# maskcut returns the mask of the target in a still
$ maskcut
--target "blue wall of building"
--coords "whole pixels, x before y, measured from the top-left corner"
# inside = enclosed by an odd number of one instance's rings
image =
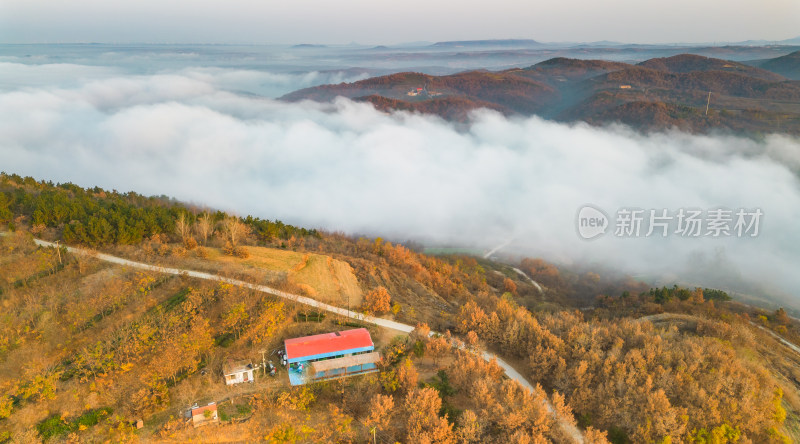
[[[338,357],[343,355],[363,352],[372,351],[374,350],[374,346],[370,346],[368,347],[356,348],[352,349],[320,354],[312,355],[289,359],[288,360],[289,363],[294,363],[312,361],[330,357]]]

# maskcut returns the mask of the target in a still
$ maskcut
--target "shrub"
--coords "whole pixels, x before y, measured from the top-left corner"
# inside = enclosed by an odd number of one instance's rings
[[[188,237],[184,240],[184,245],[187,250],[191,250],[195,249],[198,245],[196,240],[192,236]]]
[[[112,409],[106,407],[87,411],[80,416],[71,420],[68,420],[58,415],[51,415],[36,426],[39,433],[44,440],[50,439],[50,438],[84,429],[98,424],[102,418],[106,417],[112,413]]]

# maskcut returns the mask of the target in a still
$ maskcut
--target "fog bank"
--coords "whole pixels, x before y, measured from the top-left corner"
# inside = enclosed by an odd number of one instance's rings
[[[130,74],[112,68],[75,65],[26,65],[3,62],[0,73],[0,170],[50,180],[169,196],[216,208],[323,229],[487,248],[512,239],[509,249],[563,263],[592,262],[617,267],[625,271],[696,280],[698,264],[711,264],[707,279],[724,285],[731,276],[759,284],[773,294],[800,294],[800,180],[800,140],[774,134],[760,141],[721,135],[701,136],[672,132],[644,136],[624,127],[596,128],[581,124],[567,125],[535,118],[509,119],[492,112],[477,112],[468,128],[458,128],[435,117],[399,113],[388,115],[344,99],[331,104],[284,103],[267,98],[329,79],[313,73],[293,75],[256,71],[190,67],[152,74]],[[576,213],[586,203],[612,214],[620,208],[665,209],[759,208],[763,213],[758,237],[684,238],[677,236],[622,239],[610,234],[586,242],[576,233]]]

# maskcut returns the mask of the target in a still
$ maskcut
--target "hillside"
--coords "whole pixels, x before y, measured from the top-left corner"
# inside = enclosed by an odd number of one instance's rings
[[[405,111],[437,115],[452,121],[464,122],[468,121],[471,112],[482,108],[496,111],[508,115],[513,114],[509,108],[485,101],[473,100],[462,96],[438,98],[422,101],[412,102],[396,99],[388,98],[378,94],[374,94],[367,96],[354,98],[355,101],[368,102],[374,105],[376,109],[386,112],[397,111]]]
[[[780,57],[755,67],[736,62],[694,55],[683,54],[671,57],[651,59],[635,65],[617,62],[555,58],[527,67],[495,72],[473,71],[446,76],[435,76],[417,73],[401,73],[368,79],[350,84],[326,85],[304,89],[286,95],[281,99],[291,101],[304,100],[329,101],[339,96],[373,103],[380,110],[397,110],[434,114],[450,120],[463,121],[468,119],[471,111],[480,108],[492,109],[507,115],[535,115],[567,122],[582,120],[597,125],[620,122],[648,132],[676,127],[695,132],[705,132],[721,129],[748,134],[777,132],[800,135],[800,84],[766,68],[770,66],[791,73],[795,55]]]
[[[564,421],[577,424],[587,443],[686,442],[725,436],[731,441],[776,442],[798,436],[800,356],[778,342],[773,336],[800,341],[800,327],[783,312],[767,313],[732,303],[724,292],[709,289],[651,288],[632,279],[558,268],[540,259],[526,259],[511,265],[460,255],[433,257],[381,239],[351,238],[253,218],[201,212],[174,201],[52,183],[0,174],[0,231],[15,230],[0,239],[0,302],[4,308],[0,325],[0,442],[204,442],[268,440],[279,442],[391,442],[568,442]],[[273,377],[257,374],[255,383],[226,387],[221,376],[228,357],[261,362],[261,350],[270,355],[287,338],[366,326],[382,356],[378,373],[290,388],[284,367]],[[250,287],[111,263],[86,251],[37,247],[33,236],[86,247],[145,263],[200,271],[276,289],[418,327],[407,335],[322,311]],[[213,402],[218,404],[222,424],[194,430],[180,415],[192,404]],[[469,351],[489,349],[514,366],[534,387],[532,392],[503,376],[503,369]],[[142,237],[135,238],[117,221],[134,212],[143,222]],[[430,328],[445,334],[430,336]]]
[[[763,61],[759,64],[761,68],[777,73],[787,78],[794,80],[800,80],[800,51],[796,51],[787,55]]]
[[[764,80],[774,82],[780,82],[788,79],[780,75],[766,69],[762,69],[731,61],[690,54],[683,54],[670,57],[650,59],[637,65],[647,68],[674,73],[685,73],[697,71],[719,71],[739,74]]]
[[[283,100],[294,101],[305,99],[320,101],[329,101],[339,96],[355,99],[363,97],[378,96],[396,101],[398,108],[405,106],[410,110],[428,102],[438,101],[439,106],[434,105],[429,107],[441,116],[456,115],[475,104],[484,104],[502,109],[509,109],[515,112],[535,113],[558,100],[558,94],[553,87],[535,80],[506,72],[497,73],[478,71],[473,71],[446,76],[434,76],[417,73],[401,73],[368,79],[349,84],[327,85],[300,90],[284,96]]]
[[[719,95],[731,97],[794,102],[800,101],[800,85],[790,82],[779,82],[769,81],[739,73],[734,73],[710,71],[692,71],[685,73],[670,73],[646,68],[632,67],[626,69],[612,72],[592,79],[593,89],[610,89],[621,84],[625,84],[638,89],[650,88],[668,91],[675,95],[684,95],[694,91],[710,91]]]
[[[556,82],[552,84],[557,86],[559,82],[568,81],[581,81],[599,75],[621,70],[631,66],[624,63],[599,60],[591,60],[571,59],[559,57],[547,60],[527,68],[516,70],[512,70],[515,74],[527,77],[532,77],[541,81]]]

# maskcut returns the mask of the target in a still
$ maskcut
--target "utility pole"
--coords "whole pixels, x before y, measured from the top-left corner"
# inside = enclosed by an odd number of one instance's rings
[[[708,114],[709,108],[711,95],[711,91],[709,91],[707,101],[707,105],[705,113],[706,117]]]
[[[262,357],[262,368],[264,376],[268,375],[267,374],[266,366],[266,362],[265,355],[266,351],[267,350],[264,349],[260,350]]]
[[[61,255],[60,253],[60,249],[59,240],[56,240],[55,243],[56,248],[60,266],[62,263]]]
[[[342,394],[341,403],[341,407],[343,411],[346,411],[347,407],[346,406],[345,393],[346,395],[345,388],[345,378],[341,378],[339,379],[341,386]]]

